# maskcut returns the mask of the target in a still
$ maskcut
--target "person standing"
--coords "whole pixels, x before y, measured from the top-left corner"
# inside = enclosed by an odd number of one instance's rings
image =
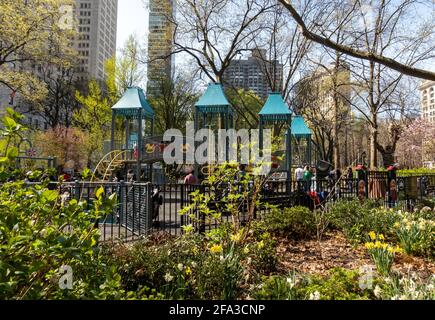
[[[185,178],[184,180],[184,184],[187,185],[197,185],[199,182],[195,175],[193,174],[195,173],[194,170],[191,170]]]
[[[300,164],[297,169],[295,171],[295,181],[297,182],[297,186],[298,190],[301,189],[302,189],[302,183],[304,179],[304,170]]]
[[[310,166],[306,166],[304,172],[304,176],[303,178],[305,186],[305,191],[308,192],[310,191],[311,187],[311,181],[313,177],[313,174],[309,167]]]

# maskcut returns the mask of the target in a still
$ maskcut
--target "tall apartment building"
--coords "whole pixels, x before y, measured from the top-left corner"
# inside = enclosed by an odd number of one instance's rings
[[[77,50],[79,57],[78,65],[75,71],[75,76],[78,81],[86,86],[86,79],[94,78],[102,82],[105,78],[105,74],[104,65],[107,60],[116,55],[117,18],[118,4],[118,0],[76,0],[73,12],[75,19],[74,25],[77,29],[77,36],[72,42],[72,46]],[[28,108],[24,104],[18,93],[11,96],[11,89],[0,85],[0,117],[4,112],[5,106],[13,107],[19,111],[26,113],[28,124],[35,128],[46,128],[44,121],[40,116],[25,112]],[[41,76],[41,65],[28,63],[17,65],[14,68],[26,70],[38,76]],[[56,73],[57,66],[54,70]]]
[[[117,14],[118,8],[118,0],[76,0],[75,13],[77,21],[78,37],[74,42],[75,49],[78,51],[80,62],[76,71],[79,79],[93,78],[99,80],[104,80],[105,76],[104,64],[109,59],[116,55]]]
[[[265,100],[271,91],[282,92],[283,84],[283,65],[277,61],[266,60],[266,50],[260,49],[254,49],[251,56],[246,59],[233,60],[225,71],[223,77],[223,84],[230,87],[239,88],[252,91],[260,97]],[[270,83],[275,80],[275,89],[271,88]]]
[[[427,120],[431,122],[435,122],[435,81],[424,80],[421,84],[419,88],[421,97],[421,114],[422,118]]]
[[[174,58],[171,54],[173,46],[173,26],[168,19],[174,16],[175,8],[174,0],[150,0],[149,5],[149,26],[148,49],[148,54],[149,58],[147,75],[148,73],[147,94],[148,96],[155,94],[159,86],[159,82],[163,79],[170,79],[172,76],[174,62]]]

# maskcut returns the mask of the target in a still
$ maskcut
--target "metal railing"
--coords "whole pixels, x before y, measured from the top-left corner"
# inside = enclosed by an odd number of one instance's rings
[[[197,232],[203,232],[211,230],[223,222],[231,222],[235,219],[242,223],[246,222],[249,216],[247,205],[240,205],[237,217],[225,211],[225,205],[222,201],[228,192],[228,188],[223,187],[210,189],[203,185],[166,184],[156,185],[148,183],[135,183],[115,182],[95,183],[75,181],[68,183],[51,183],[48,187],[54,190],[58,190],[64,200],[85,200],[87,204],[86,210],[90,210],[95,200],[95,193],[98,188],[103,187],[106,198],[115,193],[117,197],[117,203],[113,211],[95,222],[95,227],[100,229],[101,235],[100,242],[115,241],[134,241],[156,232],[164,232],[175,236],[182,235],[184,226],[193,225]],[[268,204],[274,205],[283,208],[301,205],[313,209],[322,204],[332,203],[336,201],[357,199],[359,195],[358,184],[358,179],[341,179],[337,181],[330,179],[323,179],[306,182],[302,181],[289,183],[285,181],[269,181],[263,187],[260,193],[260,204],[253,213],[253,219],[259,219],[270,210]],[[403,177],[397,178],[397,199],[392,202],[388,189],[388,178],[383,175],[368,175],[366,198],[377,200],[386,207],[398,207],[411,210],[417,200],[434,194],[433,185],[435,176]],[[194,199],[192,194],[197,191],[210,197],[209,208],[220,212],[220,217],[216,219],[211,219],[202,214],[197,205],[192,205]],[[188,205],[192,206],[186,214],[180,216],[180,211]]]

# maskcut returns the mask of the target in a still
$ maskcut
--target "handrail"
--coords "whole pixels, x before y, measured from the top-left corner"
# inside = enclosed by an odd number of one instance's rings
[[[105,155],[100,161],[95,168],[92,176],[90,181],[93,182],[96,177],[96,173],[98,172],[99,167],[113,155],[115,155],[111,161],[110,162],[108,167],[105,172],[103,176],[103,181],[105,180],[108,173],[109,169],[112,165],[115,160],[121,155],[123,155],[131,151],[129,150],[123,150],[125,151],[119,150],[114,150]]]

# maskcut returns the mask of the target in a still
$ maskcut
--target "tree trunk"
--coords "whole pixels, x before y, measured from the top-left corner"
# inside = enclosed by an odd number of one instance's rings
[[[372,113],[371,117],[371,121],[370,140],[370,168],[374,170],[377,166],[377,159],[378,161],[377,154],[377,150],[378,132],[377,115],[376,113]]]

